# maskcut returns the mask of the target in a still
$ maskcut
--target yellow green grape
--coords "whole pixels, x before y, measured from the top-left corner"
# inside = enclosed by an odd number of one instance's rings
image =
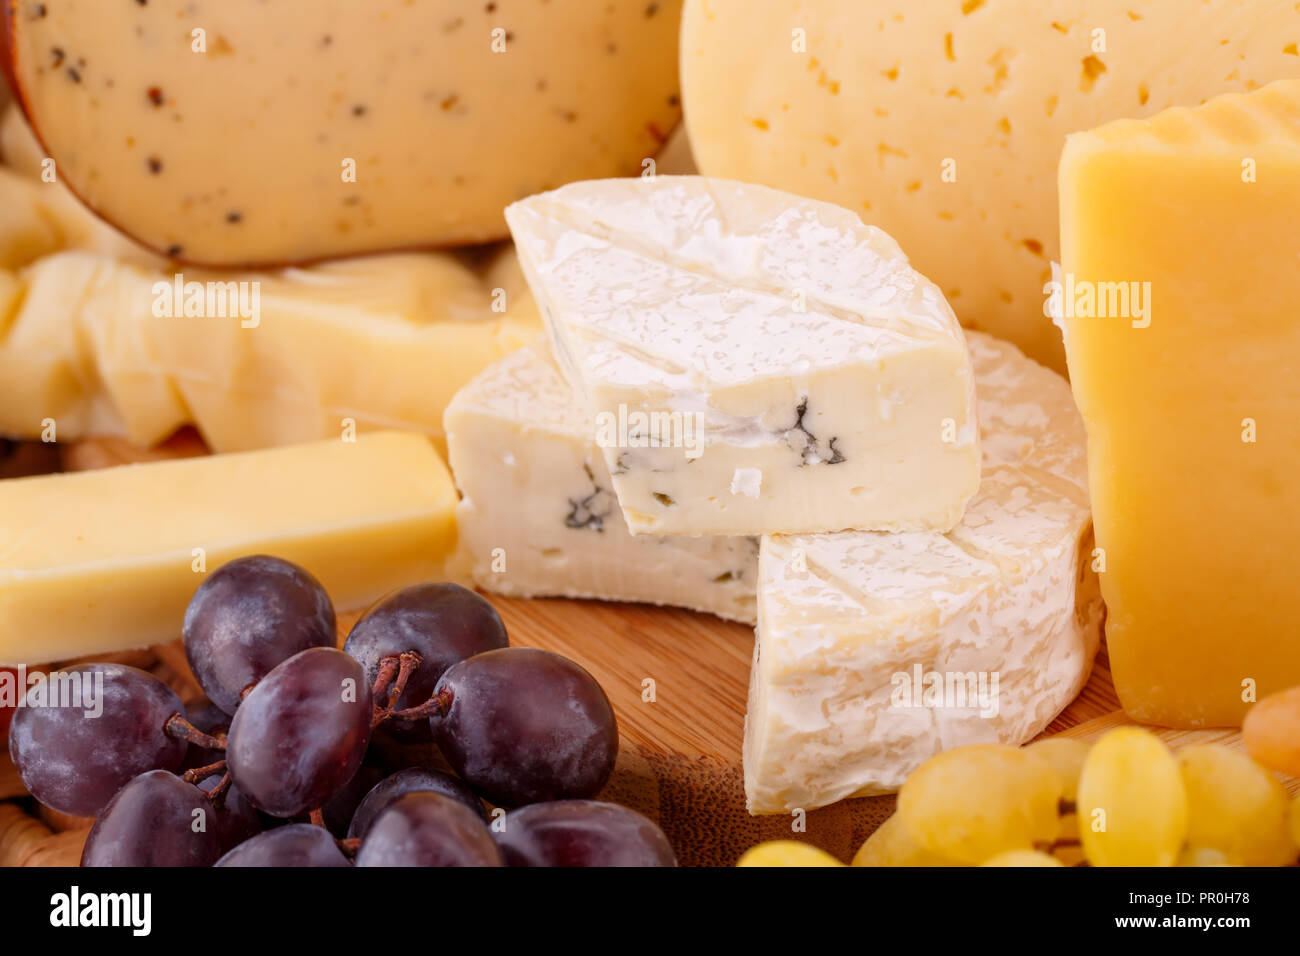
[[[1212,848],[1187,846],[1180,853],[1175,865],[1179,867],[1206,867],[1227,866],[1231,865],[1227,857],[1222,851]]]
[[[1073,806],[1077,796],[1078,780],[1090,746],[1078,740],[1061,737],[1044,738],[1024,748],[1047,761],[1057,772],[1063,783],[1063,800]],[[1083,861],[1082,849],[1078,844],[1078,818],[1072,810],[1061,815],[1056,840],[1057,845],[1052,851],[1054,857],[1067,866],[1075,865]]]
[[[792,840],[780,840],[761,843],[749,849],[736,864],[737,867],[839,867],[845,865],[818,847]]]
[[[1187,840],[1191,846],[1215,849],[1223,853],[1229,863],[1246,866],[1281,866],[1291,861],[1295,855],[1287,828],[1288,797],[1285,790],[1274,776],[1245,755],[1222,745],[1206,744],[1184,747],[1177,756],[1187,797],[1188,817]]]
[[[1295,847],[1300,848],[1300,795],[1297,795],[1291,802],[1289,814],[1289,829],[1292,842]],[[1300,850],[1296,855],[1300,858]]]
[[[1155,735],[1137,727],[1122,727],[1108,732],[1092,747],[1084,763],[1077,796],[1079,831],[1087,860],[1094,866],[1172,866],[1187,834],[1187,799],[1177,760]]]
[[[1047,761],[1060,776],[1063,786],[1063,800],[1074,802],[1083,765],[1090,749],[1089,745],[1076,739],[1061,737],[1053,737],[1040,740],[1028,745],[1025,750]]]
[[[1053,856],[1039,851],[1021,850],[1014,850],[999,855],[981,864],[985,867],[1063,867],[1062,863]]]
[[[855,867],[944,867],[965,865],[929,852],[912,837],[898,815],[894,814],[872,833],[854,856],[851,865]]]
[[[910,775],[899,792],[897,814],[910,835],[925,849],[934,854],[974,865],[1008,850],[1028,849],[1052,843],[1057,834],[1062,783],[1057,773],[1048,762],[1030,752],[1003,745],[989,744],[958,748],[932,757]]]

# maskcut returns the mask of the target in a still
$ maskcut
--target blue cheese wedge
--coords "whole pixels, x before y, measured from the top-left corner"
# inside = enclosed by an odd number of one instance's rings
[[[949,533],[775,535],[762,538],[759,578],[759,619],[744,744],[745,787],[751,812],[772,813],[820,806],[851,796],[894,791],[923,760],[950,747],[982,742],[1023,743],[1038,734],[1082,690],[1099,643],[1101,604],[1093,561],[1083,425],[1065,381],[1004,343],[978,333],[968,334],[978,390],[984,478],[961,523]]]
[[[587,409],[621,509],[632,534],[695,535],[826,532],[847,529],[948,531],[958,522],[980,479],[972,368],[958,323],[939,290],[913,269],[895,241],[845,209],[757,186],[693,176],[586,181],[516,202],[506,212],[525,274],[541,308],[560,369]]]
[[[632,537],[618,507],[603,456],[592,438],[592,422],[541,347],[522,349],[489,366],[454,396],[444,416],[450,459],[462,499],[457,510],[460,544],[474,582],[485,590],[517,597],[560,596],[678,605],[753,624],[759,541],[756,537]]]

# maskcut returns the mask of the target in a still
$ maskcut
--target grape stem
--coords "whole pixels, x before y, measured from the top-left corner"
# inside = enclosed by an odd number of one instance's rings
[[[169,736],[207,749],[226,750],[226,743],[224,735],[218,736],[209,735],[201,731],[193,725],[183,716],[179,713],[175,713],[165,722],[163,730]]]
[[[445,688],[432,696],[424,704],[402,710],[388,712],[387,717],[392,719],[403,720],[416,720],[444,716],[451,707],[453,696],[450,688]]]
[[[387,695],[387,708],[390,712],[396,705],[411,675],[422,662],[423,658],[417,651],[406,651],[399,656],[399,669],[395,680]]]
[[[217,773],[225,773],[227,765],[226,761],[222,759],[211,764],[200,767],[188,769],[182,774],[182,778],[186,783],[195,784]]]
[[[309,818],[312,825],[325,828],[325,823],[323,817],[323,812],[321,808],[317,808],[310,811]]]
[[[354,857],[359,850],[361,843],[361,838],[336,839],[336,843],[341,851],[350,859]]]
[[[209,799],[214,805],[218,805],[231,786],[232,780],[231,776],[228,770],[224,770],[222,778],[207,795]],[[222,760],[223,768],[225,762]]]
[[[385,696],[399,669],[399,659],[394,655],[381,659],[372,690],[372,696],[376,701]],[[376,711],[381,709],[377,704]]]
[[[394,716],[394,707],[404,691],[411,676],[422,662],[423,658],[418,652],[411,650],[397,655],[385,657],[381,660],[372,691],[374,701],[385,700],[383,705],[375,703],[372,721],[372,729]]]

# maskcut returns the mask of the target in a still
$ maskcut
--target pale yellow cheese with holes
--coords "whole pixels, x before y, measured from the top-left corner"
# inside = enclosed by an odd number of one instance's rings
[[[394,588],[440,577],[455,540],[454,508],[457,496],[447,469],[427,439],[410,433],[382,432],[347,442],[337,439],[251,453],[212,456],[0,481],[0,663],[14,665],[54,661],[171,641],[179,637],[184,608],[206,574],[234,557],[266,552],[300,564],[321,581],[339,611],[362,608]]]
[[[482,242],[506,236],[503,208],[516,199],[572,180],[635,173],[657,152],[680,117],[676,54],[681,0],[574,0],[473,2],[461,0],[152,0],[146,3],[93,0],[21,0],[10,23],[18,97],[65,182],[102,216],[153,249],[189,262],[217,265],[278,264],[417,246]]]
[[[682,88],[689,137],[701,173],[756,182],[843,205],[896,238],[917,269],[938,284],[963,323],[1013,341],[1032,357],[1064,369],[1060,335],[1045,316],[1043,287],[1058,251],[1056,167],[1067,134],[1119,117],[1149,115],[1172,105],[1194,105],[1221,92],[1249,90],[1275,79],[1300,76],[1300,6],[1272,0],[852,0],[688,0],[682,19]]]

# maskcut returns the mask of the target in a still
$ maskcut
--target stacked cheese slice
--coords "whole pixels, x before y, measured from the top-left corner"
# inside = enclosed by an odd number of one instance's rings
[[[463,499],[457,516],[478,585],[515,595],[559,594],[679,604],[758,624],[744,767],[751,812],[781,812],[896,788],[908,771],[942,747],[974,740],[1022,741],[1038,733],[1082,687],[1096,649],[1100,605],[1085,559],[1090,537],[1081,425],[1063,380],[986,335],[964,336],[943,298],[887,236],[844,210],[759,187],[697,177],[580,183],[518,203],[507,211],[523,266],[546,322],[551,343],[520,351],[484,371],[454,398],[445,417],[451,461]]]

